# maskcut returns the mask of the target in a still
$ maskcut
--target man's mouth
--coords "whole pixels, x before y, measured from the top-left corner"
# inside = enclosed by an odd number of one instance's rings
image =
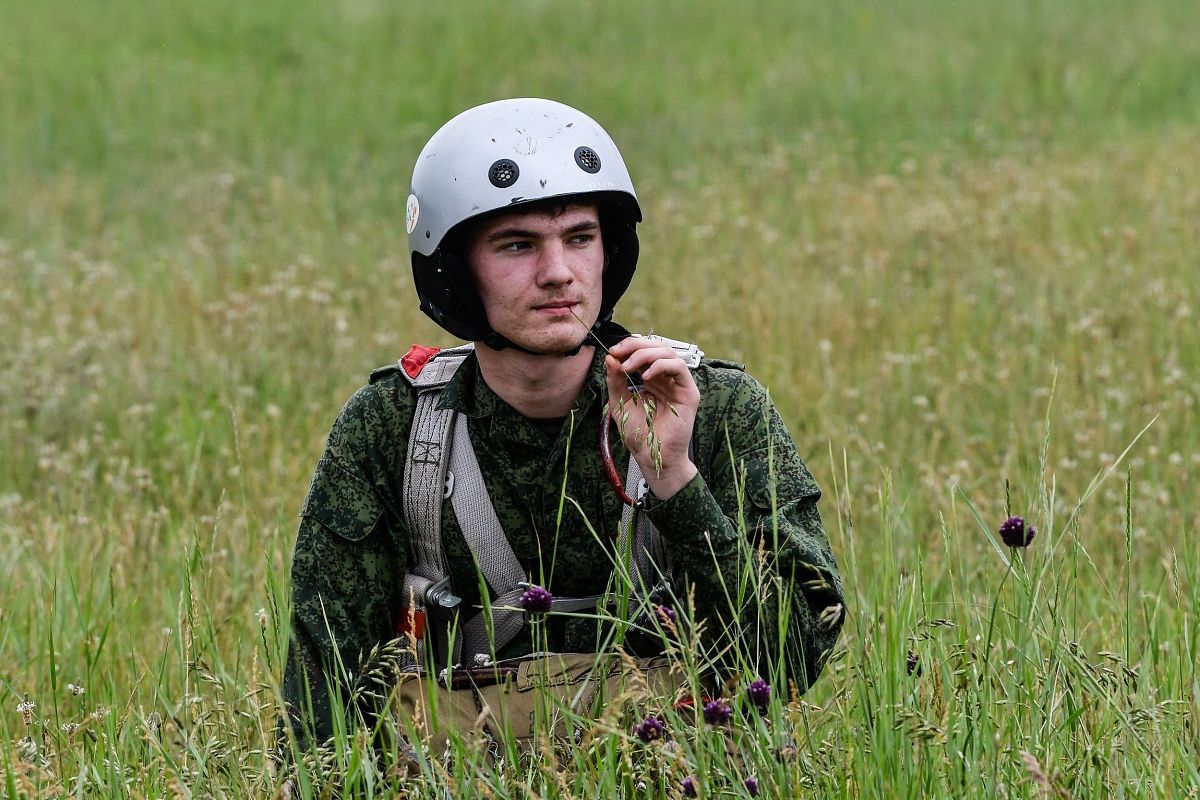
[[[545,303],[534,306],[535,310],[556,314],[569,314],[578,303],[574,301],[561,300]]]

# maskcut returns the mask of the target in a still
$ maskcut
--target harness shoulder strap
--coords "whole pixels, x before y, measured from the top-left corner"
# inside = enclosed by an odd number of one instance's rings
[[[405,608],[399,624],[401,631],[412,634],[416,640],[418,663],[423,663],[427,611],[451,615],[461,601],[449,587],[441,538],[441,520],[442,502],[447,489],[448,443],[455,412],[437,407],[441,391],[473,349],[471,345],[440,351],[422,348],[419,364],[410,360],[415,348],[399,362],[407,379],[417,391],[417,401],[408,443],[401,502],[404,518],[410,534],[411,559],[404,577],[402,603]],[[446,658],[447,653],[438,653],[438,659]]]
[[[524,589],[523,585],[527,577],[499,521],[487,490],[468,431],[465,417],[459,414],[455,422],[449,469],[455,477],[451,491],[451,499],[454,512],[477,567],[497,597],[490,605],[491,639],[486,610],[463,622],[455,647],[455,660],[461,662],[464,654],[472,660],[479,653],[487,657],[492,651],[488,641],[494,642],[495,651],[499,651],[519,634],[524,624],[524,614],[517,607]]]
[[[449,436],[455,413],[451,410],[438,408],[440,393],[473,348],[467,345],[438,352],[414,375],[404,371],[418,394],[408,445],[402,502],[406,522],[413,537],[413,548],[417,565],[430,567],[429,579],[436,580],[445,575],[440,535],[441,509],[445,492]]]

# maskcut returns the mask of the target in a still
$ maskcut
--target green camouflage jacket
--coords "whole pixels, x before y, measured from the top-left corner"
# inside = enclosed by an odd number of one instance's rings
[[[814,681],[841,628],[842,585],[816,506],[820,492],[762,385],[731,362],[706,360],[693,372],[702,396],[693,436],[693,457],[700,474],[668,501],[648,499],[646,512],[666,542],[674,564],[675,595],[684,599],[693,590],[696,613],[710,632],[726,630],[730,620],[741,615],[742,639],[763,675],[779,662],[802,692]],[[410,537],[404,521],[400,493],[417,394],[397,366],[374,371],[370,382],[349,400],[334,423],[303,508],[292,566],[292,635],[283,692],[302,740],[322,741],[332,733],[331,700],[340,686],[327,683],[329,664],[340,663],[343,674],[354,676],[373,647],[394,637]],[[463,413],[495,511],[530,580],[563,597],[603,594],[611,576],[610,552],[619,528],[622,504],[605,479],[598,451],[599,429],[606,393],[600,354],[570,415],[557,432],[522,416],[497,396],[483,380],[472,355],[444,388],[440,404]],[[781,638],[772,600],[736,599],[738,567],[746,558],[761,562],[791,588],[790,629]],[[480,579],[448,499],[442,512],[443,543],[454,590],[471,609],[480,604]],[[597,626],[573,625],[557,632],[550,646],[579,652],[594,647]],[[530,652],[531,640],[527,631],[498,655],[509,656]],[[613,453],[623,476],[629,455],[617,445]]]

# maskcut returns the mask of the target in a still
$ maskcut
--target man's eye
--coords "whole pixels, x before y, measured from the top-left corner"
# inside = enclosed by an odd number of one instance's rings
[[[595,239],[594,234],[578,234],[571,237],[570,242],[574,244],[585,244],[589,243]]]
[[[529,248],[529,242],[515,241],[503,244],[500,248],[501,252],[518,252]]]

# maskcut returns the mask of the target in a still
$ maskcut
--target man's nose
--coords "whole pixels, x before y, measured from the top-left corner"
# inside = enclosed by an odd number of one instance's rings
[[[541,285],[554,285],[572,282],[574,276],[568,260],[565,246],[560,242],[552,241],[543,248],[539,262],[538,280]]]

